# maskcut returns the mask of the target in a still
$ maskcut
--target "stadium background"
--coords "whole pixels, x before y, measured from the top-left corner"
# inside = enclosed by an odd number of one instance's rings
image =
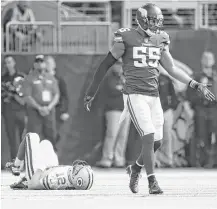
[[[2,48],[2,57],[6,54],[13,54],[16,60],[18,69],[27,73],[32,66],[35,54],[48,54],[54,56],[57,64],[57,68],[64,78],[67,83],[67,87],[70,94],[70,120],[66,125],[62,131],[62,139],[58,145],[60,162],[65,165],[78,158],[85,159],[93,165],[100,157],[101,147],[105,128],[103,107],[100,105],[102,97],[98,95],[94,103],[93,111],[89,113],[85,112],[83,105],[84,92],[92,77],[95,70],[111,45],[112,36],[112,32],[121,27],[128,27],[135,26],[134,13],[135,9],[145,3],[141,1],[110,2],[104,0],[102,1],[96,1],[92,7],[88,4],[80,6],[82,3],[53,1],[39,1],[31,2],[30,6],[35,15],[38,27],[42,29],[44,38],[42,43],[38,44],[30,48],[26,47],[24,51],[18,47],[12,50],[7,45],[10,40],[10,34],[6,35],[6,40],[2,39],[2,46],[6,43],[6,48]],[[156,2],[163,10],[176,8],[180,11],[179,15],[192,20],[179,29],[170,22],[165,13],[165,22],[167,30],[171,38],[171,52],[176,61],[177,67],[190,73],[200,70],[200,61],[202,53],[206,50],[211,50],[216,56],[217,52],[217,34],[214,21],[217,17],[216,2],[211,0],[209,2],[205,1],[181,1],[162,1]],[[175,161],[177,166],[185,166],[188,161],[194,161],[193,157],[189,155],[186,149],[186,144],[190,144],[190,149],[194,149],[191,139],[193,131],[193,122],[187,111],[184,107],[184,101],[180,100],[180,103],[176,111],[176,118],[173,129],[175,143],[174,152]],[[128,143],[127,156],[128,161],[134,160],[136,156],[133,151],[137,149],[140,145],[139,138],[132,124]],[[9,157],[7,141],[7,137],[4,130],[4,121],[2,121],[2,161],[6,162]],[[6,1],[2,1],[2,18],[6,14],[7,10],[13,7],[14,2]],[[184,91],[178,85],[177,91]]]

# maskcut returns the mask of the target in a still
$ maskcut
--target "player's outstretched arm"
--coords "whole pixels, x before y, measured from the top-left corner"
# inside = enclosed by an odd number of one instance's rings
[[[125,51],[125,47],[124,42],[121,31],[117,31],[115,34],[114,39],[114,43],[111,50],[109,52],[105,58],[100,65],[95,74],[93,80],[86,93],[84,100],[84,105],[86,110],[89,111],[90,111],[91,104],[97,91],[99,87],[100,83],[108,70],[120,57],[122,57]],[[122,31],[123,32],[126,30]]]
[[[92,102],[101,82],[108,70],[117,60],[112,54],[110,51],[101,63],[94,75],[93,79],[86,93],[84,100],[84,105],[86,110],[89,111],[90,111],[91,103]]]
[[[160,62],[163,67],[168,71],[168,73],[176,79],[185,84],[187,84],[192,88],[200,92],[206,99],[211,101],[215,100],[215,96],[212,93],[207,87],[208,85],[203,84],[198,82],[194,80],[186,73],[184,71],[178,70],[177,69],[174,64],[172,56],[169,51],[168,47],[166,47],[166,49],[162,52],[162,56]]]

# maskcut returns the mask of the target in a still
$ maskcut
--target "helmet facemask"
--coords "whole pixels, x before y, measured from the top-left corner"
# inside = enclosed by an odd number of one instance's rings
[[[163,15],[159,15],[156,17],[150,17],[146,18],[148,19],[148,29],[155,34],[159,33],[163,26],[163,20],[164,22]]]

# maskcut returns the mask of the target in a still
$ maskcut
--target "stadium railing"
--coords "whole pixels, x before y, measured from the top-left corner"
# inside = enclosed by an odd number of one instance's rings
[[[109,22],[63,22],[61,23],[60,24],[60,29],[58,38],[59,44],[59,53],[85,54],[103,54],[107,53],[109,47],[111,42],[111,23]]]
[[[50,53],[59,53],[82,54],[105,54],[108,50],[111,43],[111,22],[72,22],[66,21],[68,22],[60,22],[60,25],[56,26],[51,22],[34,22],[34,24],[27,22],[9,22],[6,27],[6,31],[4,35],[3,50],[4,53],[16,54],[35,53],[41,53],[45,54]]]
[[[200,24],[200,28],[206,28],[217,29],[217,1],[214,2],[216,3],[209,1],[205,2],[201,2],[200,7],[200,21],[199,26]]]
[[[16,22],[12,21],[14,22],[9,22],[6,26],[6,30],[4,36],[4,52],[9,53],[49,53],[57,51],[57,35],[56,28],[53,22],[48,21],[36,22],[32,23],[28,22]]]
[[[217,4],[216,0],[202,1],[204,0],[192,0],[188,1],[184,0],[176,1],[161,0],[161,1],[157,0],[157,1],[153,0],[152,3],[156,3],[162,10],[164,15],[164,25],[166,29],[171,28],[193,29],[208,28],[212,29],[216,29],[217,23]],[[124,7],[123,24],[127,27],[137,26],[135,19],[135,13],[138,7],[142,6],[144,2],[142,0],[138,0],[134,1],[126,0],[124,3]]]
[[[63,0],[65,1],[61,1],[61,8],[64,9],[67,14],[63,13],[62,18],[63,21],[76,21],[76,20],[80,15],[80,19],[82,17],[86,22],[86,20],[93,21],[99,21],[110,22],[111,20],[111,6],[109,1],[102,0],[102,1],[95,2],[89,1],[84,2],[82,1],[76,2],[78,1],[71,1]],[[75,14],[73,11],[74,9],[76,12]]]
[[[59,4],[59,10],[61,5],[68,10],[64,10],[67,14],[57,13],[57,16],[60,15],[59,21],[49,22],[35,22],[33,25],[29,22],[9,22],[3,35],[3,44],[2,51],[8,53],[60,53],[83,54],[106,54],[111,43],[111,9],[108,2],[97,7],[81,7],[80,3],[75,6],[75,2],[61,2]],[[182,1],[172,1],[165,0],[152,1],[160,6],[163,11],[165,19],[164,24],[166,29],[177,29],[181,28],[186,29],[212,28],[216,29],[217,23],[217,4],[214,0],[204,1],[200,0]],[[131,1],[126,0],[123,4],[123,27],[129,27],[136,26],[135,15],[135,10],[144,3],[142,0]],[[21,32],[20,38],[16,38],[14,31],[19,30]],[[80,13],[79,18],[76,14]],[[105,20],[99,21],[100,18]],[[103,8],[105,9],[103,14]],[[75,13],[74,10],[78,11]]]

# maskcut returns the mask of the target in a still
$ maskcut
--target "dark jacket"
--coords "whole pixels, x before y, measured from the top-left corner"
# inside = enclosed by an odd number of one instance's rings
[[[14,82],[17,77],[23,77],[24,79],[25,75],[23,73],[17,72],[13,75],[11,76],[7,71],[1,78],[1,94],[2,108],[3,112],[5,107],[9,108],[12,110],[18,111],[19,110],[23,110],[24,108],[24,106],[19,104],[14,98],[13,95],[16,94],[18,95],[17,89],[14,86]]]
[[[177,107],[178,103],[177,97],[175,91],[172,80],[167,76],[162,74],[160,74],[159,79],[159,88],[160,98],[163,110],[164,111],[165,111],[171,108],[174,109]]]
[[[64,113],[68,113],[69,109],[68,111],[69,105],[69,99],[68,95],[67,86],[65,81],[61,76],[57,75],[55,75],[55,77],[58,82],[60,93],[60,97],[59,102],[56,107],[56,109],[57,113],[61,114]]]

